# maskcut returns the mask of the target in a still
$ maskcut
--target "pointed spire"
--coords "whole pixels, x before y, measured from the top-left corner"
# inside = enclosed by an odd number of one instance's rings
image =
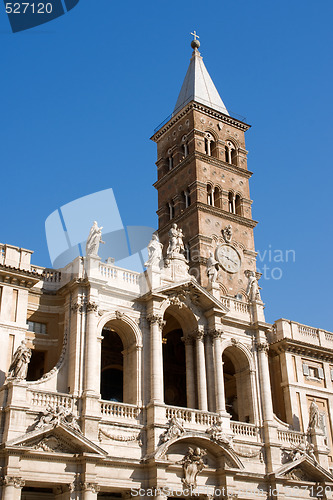
[[[176,113],[189,102],[193,100],[210,107],[219,112],[229,115],[229,114],[211,78],[205,66],[202,58],[198,50],[200,46],[199,38],[195,31],[191,35],[195,36],[191,43],[193,49],[192,57],[180,92],[177,101],[174,111]]]

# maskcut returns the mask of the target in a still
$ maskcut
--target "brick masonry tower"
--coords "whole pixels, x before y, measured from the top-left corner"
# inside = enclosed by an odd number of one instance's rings
[[[154,185],[158,191],[159,236],[165,252],[168,244],[168,232],[174,223],[183,230],[186,253],[190,266],[190,273],[194,275],[202,286],[208,286],[207,261],[211,253],[218,262],[219,271],[217,281],[221,294],[236,297],[245,296],[247,283],[247,271],[256,271],[253,231],[256,224],[251,215],[251,201],[249,191],[249,179],[252,174],[247,168],[247,156],[244,134],[251,127],[243,122],[230,116],[205,66],[199,51],[200,44],[195,33],[192,43],[193,53],[172,117],[156,131],[152,139],[157,145],[157,158],[158,180]]]

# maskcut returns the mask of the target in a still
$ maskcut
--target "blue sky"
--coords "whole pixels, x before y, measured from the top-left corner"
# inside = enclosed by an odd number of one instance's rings
[[[156,150],[149,138],[158,124],[172,112],[191,56],[189,33],[195,29],[200,36],[201,50],[206,66],[228,109],[244,117],[253,126],[246,135],[250,170],[254,172],[251,182],[254,218],[260,222],[255,231],[256,247],[268,268],[267,279],[261,281],[268,322],[283,317],[332,330],[331,297],[333,237],[331,215],[332,163],[330,147],[332,140],[332,2],[245,0],[230,2],[219,0],[205,4],[201,1],[183,2],[176,1],[114,2],[110,0],[80,0],[79,4],[68,14],[38,28],[12,35],[2,4],[0,9],[1,72],[0,129],[1,206],[2,220],[0,241],[34,250],[33,263],[50,266],[43,224],[48,215],[59,207],[79,197],[107,188],[113,188],[124,224],[157,227],[157,195],[152,185],[156,178]],[[277,249],[285,256],[286,250],[295,250],[295,262],[273,262]],[[282,279],[271,278],[274,267],[282,268]]]

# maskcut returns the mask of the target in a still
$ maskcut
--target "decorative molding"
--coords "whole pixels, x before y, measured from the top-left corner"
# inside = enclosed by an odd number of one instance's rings
[[[177,438],[184,434],[185,432],[184,425],[184,421],[181,419],[176,418],[178,417],[173,417],[169,422],[169,428],[161,435],[160,439],[162,443],[164,443],[170,440],[170,439]]]
[[[207,466],[204,462],[203,457],[207,455],[207,451],[198,447],[195,448],[189,447],[187,453],[184,457],[180,463],[183,465],[183,469],[184,477],[182,481],[186,488],[197,488],[197,475]]]
[[[73,453],[73,450],[72,450],[61,441],[58,437],[51,435],[52,436],[45,437],[33,446],[34,451],[35,450],[49,452],[72,453]]]
[[[224,431],[222,424],[223,421],[221,417],[218,417],[217,423],[212,426],[208,429],[206,431],[207,435],[208,433],[212,441],[224,446],[229,447],[231,446],[233,438],[232,436],[227,436]]]
[[[60,424],[63,424],[68,427],[77,432],[82,433],[81,429],[78,423],[78,417],[75,416],[72,411],[63,406],[59,405],[54,408],[50,406],[43,412],[39,414],[35,423],[34,429],[42,429],[47,426],[52,425],[55,427]]]
[[[140,447],[141,446],[143,445],[141,438],[141,431],[137,434],[128,435],[112,434],[108,432],[101,428],[99,430],[98,438],[101,443],[102,439],[102,435],[109,439],[112,440],[120,442],[130,442],[137,441]]]

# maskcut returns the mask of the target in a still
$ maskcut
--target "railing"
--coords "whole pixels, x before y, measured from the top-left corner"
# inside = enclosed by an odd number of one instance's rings
[[[236,299],[225,297],[221,297],[221,301],[224,306],[228,308],[231,312],[234,312],[248,315],[250,312],[249,304],[246,303]]]
[[[179,407],[166,407],[166,419],[170,420],[175,417],[181,419],[186,423],[199,424],[199,425],[212,426],[217,422],[218,416],[217,414],[212,413],[199,410],[181,408]]]
[[[333,334],[325,331],[325,333],[324,331],[326,341],[331,342],[333,342]]]
[[[134,405],[105,401],[101,401],[100,406],[102,415],[108,417],[118,418],[133,419],[137,419],[140,413],[141,409]]]
[[[113,280],[124,284],[137,285],[139,284],[139,279],[140,273],[128,271],[110,264],[100,263],[99,268],[100,275],[104,278],[108,280]]]
[[[298,325],[298,329],[300,334],[305,336],[309,336],[313,338],[317,338],[318,336],[318,330],[314,328],[305,325],[299,324]]]
[[[34,391],[29,391],[30,397],[29,395],[30,402],[32,406],[45,407],[50,406],[54,408],[57,406],[62,406],[68,409],[72,409],[74,405],[75,401],[73,397],[71,396],[59,393],[44,392],[40,391]]]
[[[285,444],[292,446],[296,446],[305,441],[305,434],[301,432],[295,431],[277,429],[278,438],[279,442]]]
[[[231,429],[234,435],[234,436],[248,438],[259,440],[260,436],[260,431],[258,427],[253,424],[251,424],[240,422],[231,421],[230,423],[231,425]]]
[[[57,270],[46,268],[45,268],[38,266],[31,266],[31,272],[34,273],[39,276],[42,281],[54,283],[59,283],[61,280],[61,272]]]

